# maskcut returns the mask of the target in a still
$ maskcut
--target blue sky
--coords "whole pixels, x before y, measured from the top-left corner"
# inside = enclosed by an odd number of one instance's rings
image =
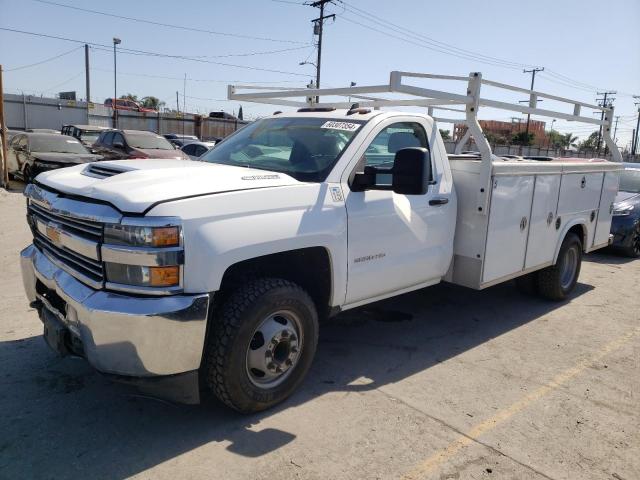
[[[483,1],[459,0],[452,2],[409,0],[344,0],[326,8],[337,17],[326,24],[322,64],[322,86],[347,86],[352,81],[362,85],[387,82],[390,70],[401,70],[462,75],[481,70],[485,78],[526,87],[531,79],[518,64],[539,65],[548,69],[536,78],[536,90],[590,102],[595,102],[595,88],[616,90],[616,114],[621,116],[618,128],[618,145],[628,144],[637,113],[631,94],[640,94],[640,2],[636,0],[611,0],[606,3],[592,0]],[[314,75],[314,66],[299,66],[301,60],[315,61],[311,21],[319,11],[301,4],[303,0],[165,1],[153,0],[96,2],[72,0],[51,0],[60,4],[235,35],[242,37],[189,31],[113,18],[31,0],[0,0],[0,27],[23,30],[108,45],[114,36],[122,38],[122,48],[201,58],[199,62],[170,58],[122,53],[118,55],[118,94],[154,95],[175,107],[175,92],[179,90],[182,104],[183,76],[187,74],[186,103],[189,111],[237,110],[239,103],[225,101],[227,82],[276,82],[295,87],[305,85]],[[79,49],[48,62],[5,73],[4,82],[6,92],[51,95],[60,91],[75,90],[84,98],[84,53]],[[6,70],[32,64],[72,50],[80,45],[69,42],[0,31],[0,62]],[[100,102],[113,94],[112,52],[91,48],[91,79],[92,99]],[[556,121],[555,129],[584,136],[594,130],[587,125]],[[484,109],[480,118],[507,120],[516,113]],[[272,107],[244,103],[245,114],[270,114]],[[451,55],[451,46],[472,52]],[[219,63],[233,64],[252,68],[237,68]],[[513,101],[517,97],[493,97]],[[549,102],[540,107],[555,107]]]

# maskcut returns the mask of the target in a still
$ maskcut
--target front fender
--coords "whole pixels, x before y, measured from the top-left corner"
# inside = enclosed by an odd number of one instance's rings
[[[346,290],[347,240],[347,216],[343,201],[334,201],[326,184],[310,184],[240,191],[174,201],[158,205],[148,214],[179,216],[183,221],[185,256],[183,285],[185,292],[213,292],[219,290],[225,271],[236,263],[266,255],[312,247],[323,247],[328,251],[332,265],[332,303],[339,305],[343,303]]]

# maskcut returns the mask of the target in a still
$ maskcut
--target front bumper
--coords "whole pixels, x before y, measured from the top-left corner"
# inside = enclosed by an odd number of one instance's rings
[[[37,307],[42,320],[47,315],[54,315],[69,331],[72,345],[80,345],[81,353],[93,367],[102,372],[127,381],[138,379],[145,384],[161,384],[160,377],[174,378],[178,375],[197,378],[196,372],[200,366],[204,344],[210,295],[206,294],[153,297],[133,296],[90,288],[59,268],[34,246],[30,245],[21,252],[21,268],[25,292],[30,302]]]

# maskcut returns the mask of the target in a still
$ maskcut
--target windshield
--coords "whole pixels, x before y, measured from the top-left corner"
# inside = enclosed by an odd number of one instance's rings
[[[221,164],[248,167],[285,173],[301,181],[321,182],[325,179],[355,134],[365,122],[361,121],[339,121],[323,118],[274,118],[259,120],[245,127],[216,145],[213,149],[203,155],[199,160]]]
[[[620,179],[619,190],[621,191],[633,193],[640,193],[640,168],[638,169],[626,169],[621,172]]]
[[[128,133],[126,136],[127,142],[130,147],[144,149],[174,150],[174,147],[163,137],[158,135],[142,134],[136,134]]]
[[[84,154],[88,153],[85,147],[76,139],[72,137],[60,135],[52,135],[50,136],[36,136],[30,137],[30,149],[32,152],[51,153],[69,153]]]
[[[101,132],[99,131],[84,131],[80,134],[80,138],[82,142],[84,142],[92,144],[96,142]]]

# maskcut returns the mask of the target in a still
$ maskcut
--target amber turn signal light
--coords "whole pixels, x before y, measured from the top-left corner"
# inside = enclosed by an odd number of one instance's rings
[[[179,285],[179,266],[165,266],[161,267],[149,267],[149,285],[155,287],[166,287]]]
[[[179,233],[179,227],[159,227],[152,229],[152,245],[156,247],[161,247],[178,246],[180,242]]]

